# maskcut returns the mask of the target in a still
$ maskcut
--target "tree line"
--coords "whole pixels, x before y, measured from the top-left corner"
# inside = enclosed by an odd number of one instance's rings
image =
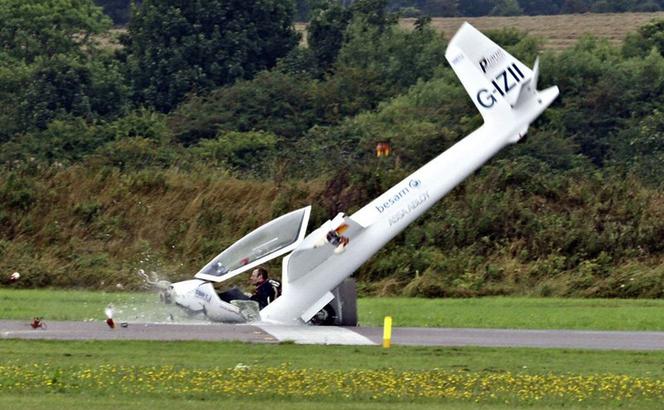
[[[385,3],[388,10],[399,13],[403,17],[417,17],[425,15],[433,17],[467,17],[488,16],[544,15],[586,13],[654,12],[664,10],[664,1],[660,0],[390,0]],[[345,7],[352,5],[358,0],[293,0],[294,10],[293,20],[300,22],[309,22],[316,10],[330,3],[336,3]],[[112,19],[115,25],[125,25],[130,21],[132,0],[95,0],[96,4],[102,7],[104,12]],[[135,0],[134,3],[140,5],[141,0]]]
[[[314,203],[313,227],[341,212],[353,212],[480,125],[481,119],[444,59],[445,39],[420,17],[411,31],[400,28],[386,1],[364,0],[345,6],[333,1],[314,11],[304,46],[292,26],[295,9],[289,1],[145,0],[136,8],[119,47],[100,44],[112,23],[91,0],[34,0],[30,7],[20,0],[0,0],[0,15],[4,24],[0,39],[0,270],[27,270],[25,285],[101,286],[103,276],[131,282],[134,268],[161,269],[173,278],[186,277],[225,246],[262,223],[299,206]],[[490,32],[492,38],[528,64],[542,54],[541,85],[559,85],[562,96],[531,129],[531,138],[504,151],[385,248],[356,274],[364,292],[436,296],[529,293],[612,297],[657,296],[664,294],[662,188],[664,178],[659,170],[664,159],[664,65],[663,22],[654,21],[628,36],[620,47],[588,36],[564,52],[541,52],[542,41],[513,29]],[[389,144],[392,154],[378,157],[376,145]]]

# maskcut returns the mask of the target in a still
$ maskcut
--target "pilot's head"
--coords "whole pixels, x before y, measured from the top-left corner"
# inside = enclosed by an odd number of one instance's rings
[[[252,271],[250,278],[250,283],[253,285],[257,286],[261,284],[267,280],[268,278],[268,274],[267,270],[261,267],[258,267]]]

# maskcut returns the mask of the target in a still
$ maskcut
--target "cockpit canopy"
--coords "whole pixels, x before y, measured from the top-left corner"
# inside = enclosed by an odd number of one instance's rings
[[[263,225],[245,236],[223,251],[195,275],[195,278],[217,282],[222,282],[250,269],[277,257],[285,254],[295,249],[304,238],[310,214],[311,207],[309,206],[281,216]]]

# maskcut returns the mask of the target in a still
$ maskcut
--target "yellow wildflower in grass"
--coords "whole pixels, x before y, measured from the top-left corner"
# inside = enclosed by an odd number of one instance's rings
[[[440,370],[421,370],[397,371],[389,369],[371,370],[362,369],[350,370],[292,369],[286,366],[270,368],[244,366],[230,369],[206,369],[176,368],[172,366],[152,367],[103,365],[89,368],[78,367],[62,368],[44,364],[40,365],[0,365],[0,385],[3,391],[20,393],[38,389],[42,391],[79,392],[106,394],[202,394],[210,396],[237,397],[262,396],[292,398],[322,397],[346,399],[388,400],[441,399],[499,403],[572,402],[594,401],[609,402],[638,399],[658,402],[664,400],[664,380],[620,375],[583,375],[468,372]]]

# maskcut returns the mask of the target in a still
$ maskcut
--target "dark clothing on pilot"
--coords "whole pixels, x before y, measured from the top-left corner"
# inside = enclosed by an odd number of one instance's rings
[[[275,299],[275,292],[273,287],[269,280],[265,280],[261,285],[256,286],[255,293],[249,298],[259,303],[259,308],[262,309]]]

